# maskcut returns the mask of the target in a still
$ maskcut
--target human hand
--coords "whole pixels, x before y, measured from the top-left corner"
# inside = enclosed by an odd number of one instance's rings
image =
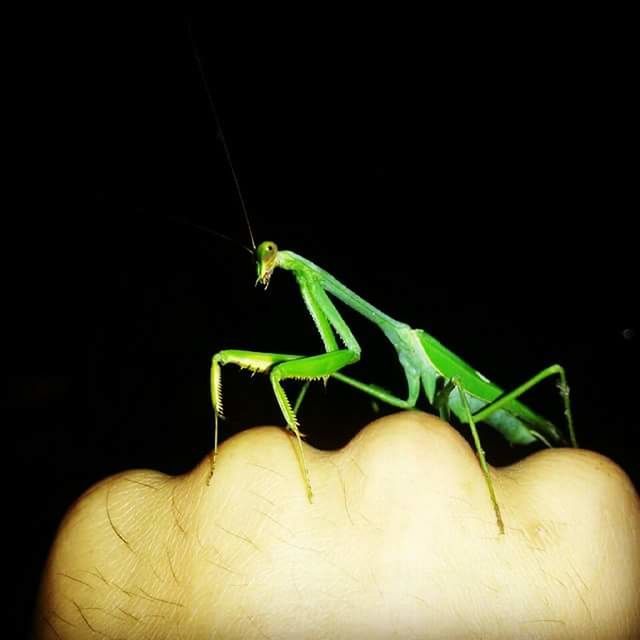
[[[371,423],[342,450],[326,453],[304,445],[315,497],[312,505],[308,502],[292,439],[282,428],[251,428],[223,443],[211,485],[207,486],[208,458],[184,476],[172,477],[146,470],[129,471],[97,483],[72,506],[59,529],[43,577],[35,625],[37,638],[268,638],[631,638],[640,635],[640,500],[626,475],[609,459],[585,450],[552,449],[539,452],[510,467],[491,470],[506,532],[500,536],[484,479],[474,453],[456,430],[431,415],[405,411]]]

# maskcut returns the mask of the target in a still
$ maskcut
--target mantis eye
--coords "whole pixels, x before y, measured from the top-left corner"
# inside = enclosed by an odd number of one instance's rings
[[[270,241],[265,241],[259,245],[257,251],[258,259],[260,260],[264,259],[268,256],[272,256],[276,254],[278,250],[277,246],[274,242]]]

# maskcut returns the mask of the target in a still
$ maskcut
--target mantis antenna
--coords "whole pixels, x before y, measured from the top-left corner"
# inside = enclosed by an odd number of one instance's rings
[[[245,202],[234,167],[221,123],[204,70],[201,58],[198,51],[195,39],[193,35],[190,18],[187,18],[187,27],[194,57],[198,68],[202,83],[206,93],[211,110],[215,120],[218,136],[222,144],[227,162],[229,166],[240,201],[244,217],[249,233],[252,249],[255,254],[256,246]]]
[[[255,251],[233,238],[214,229],[190,221],[176,216],[170,215],[166,217],[171,221],[192,227],[210,234],[227,241],[232,244],[236,245],[248,252],[251,256],[255,256]]]

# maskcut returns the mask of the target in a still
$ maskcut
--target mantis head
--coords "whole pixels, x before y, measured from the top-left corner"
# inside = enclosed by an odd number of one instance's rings
[[[264,285],[265,289],[267,288],[272,274],[275,269],[278,265],[278,247],[273,241],[264,241],[256,248],[257,270],[257,279],[256,284],[260,283]]]

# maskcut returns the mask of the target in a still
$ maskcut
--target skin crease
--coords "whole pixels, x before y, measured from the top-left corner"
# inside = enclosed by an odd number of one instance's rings
[[[207,488],[208,458],[189,473],[175,478],[147,470],[128,471],[99,482],[73,504],[60,527],[43,576],[35,623],[35,638],[83,638],[393,638],[638,638],[640,631],[640,500],[624,472],[607,458],[585,450],[557,449],[541,451],[510,467],[491,470],[507,533],[499,535],[488,493],[474,453],[456,430],[431,415],[410,411],[373,421],[342,450],[324,453],[304,444],[315,495],[313,504],[308,503],[291,436],[278,427],[253,428],[226,441],[220,449],[213,481]]]

